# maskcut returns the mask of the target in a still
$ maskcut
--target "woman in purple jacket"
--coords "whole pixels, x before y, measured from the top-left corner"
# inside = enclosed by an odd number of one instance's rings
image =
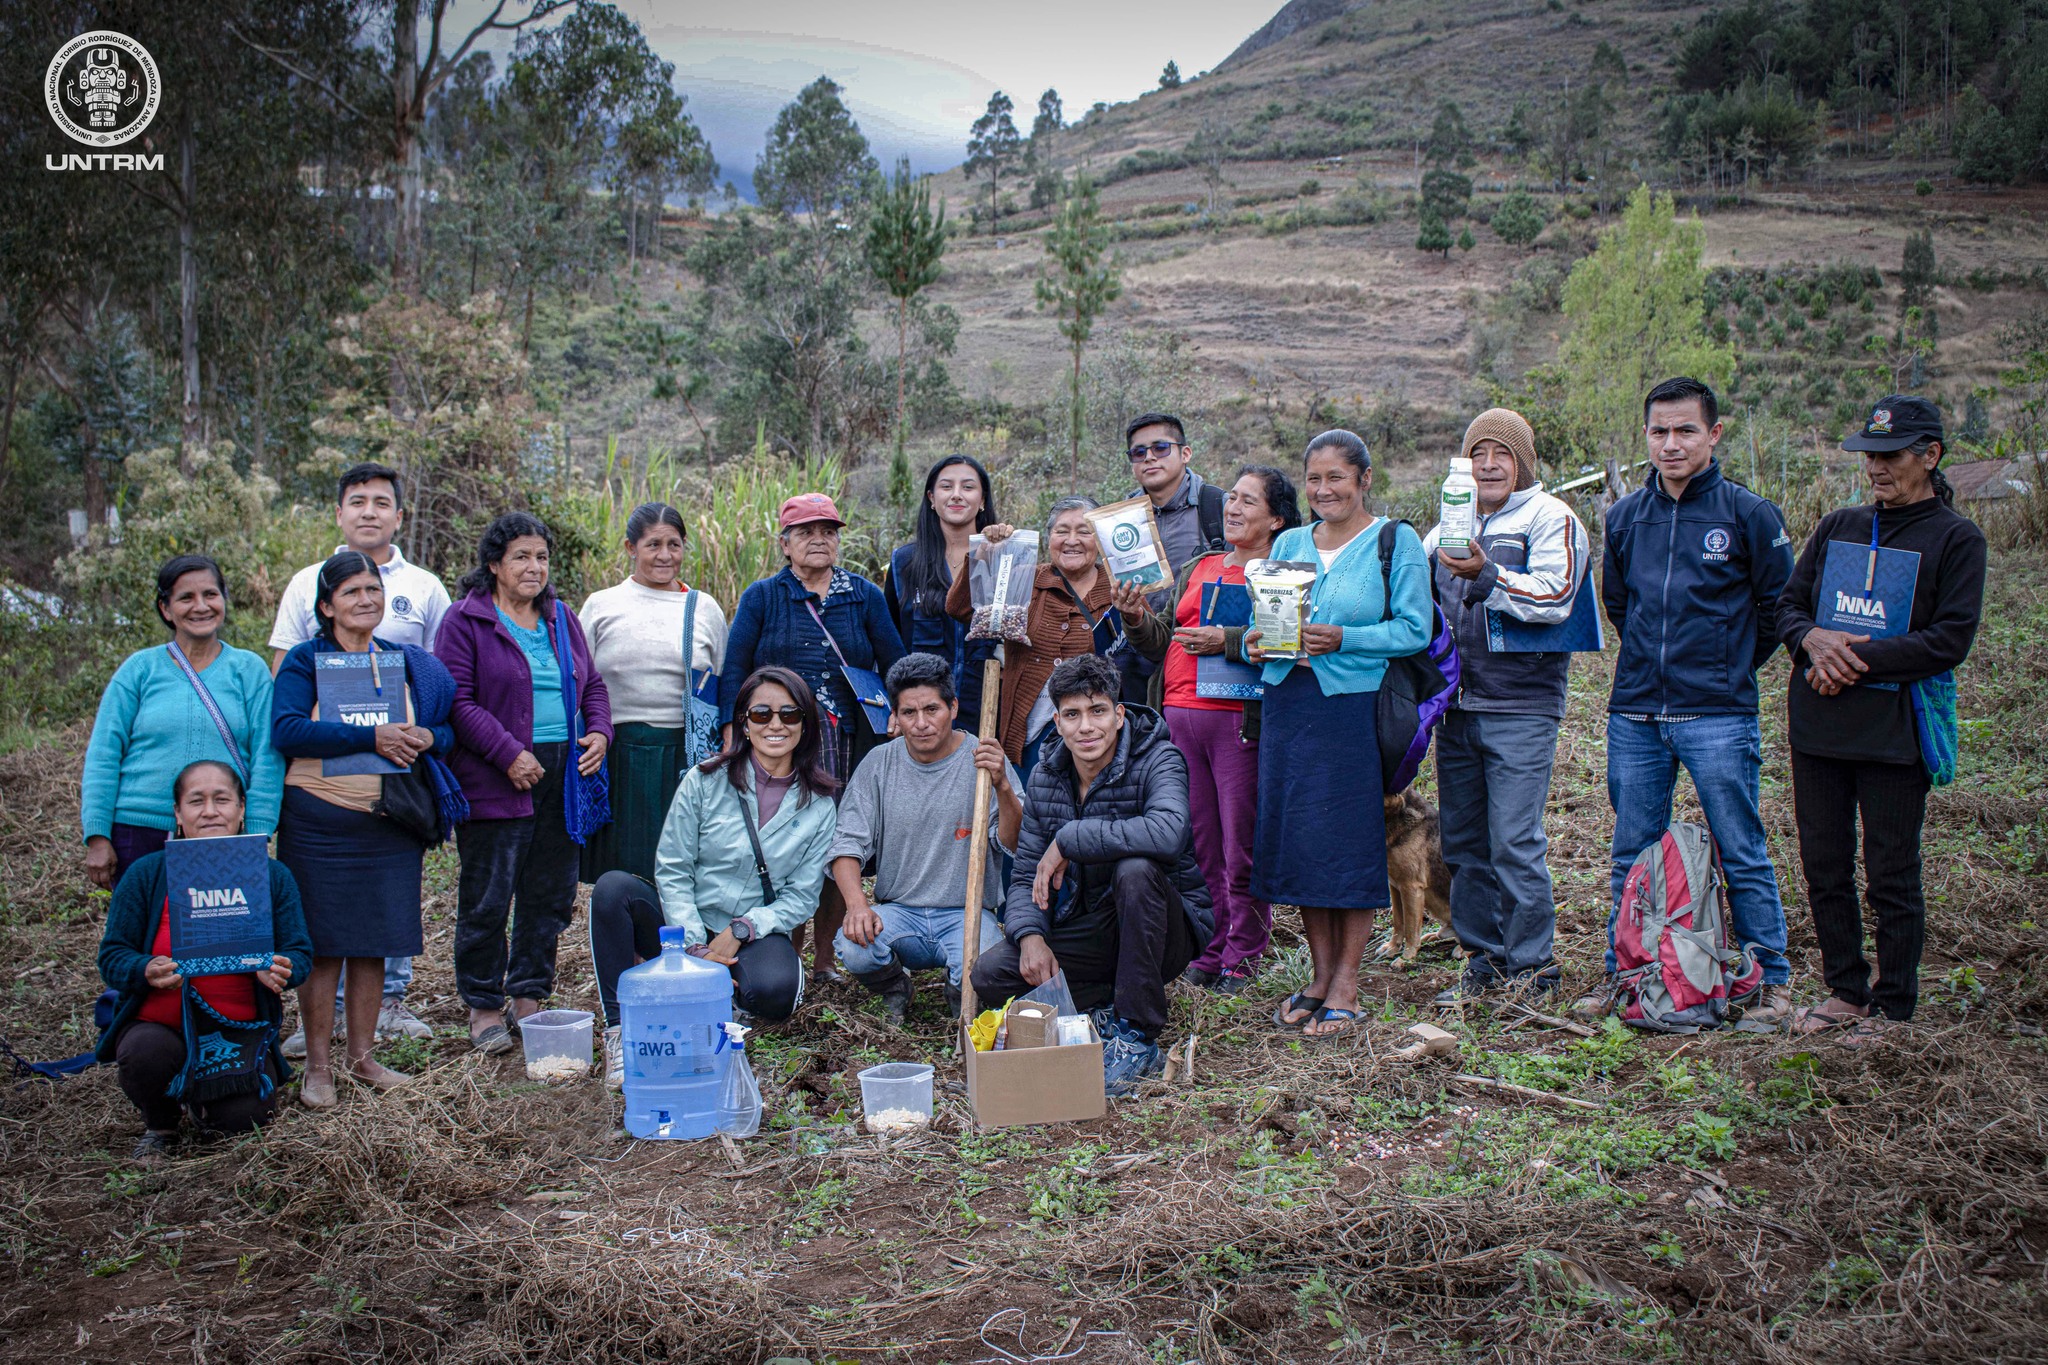
[[[457,988],[469,1007],[473,1045],[489,1055],[503,1054],[514,1047],[504,1015],[508,995],[515,1020],[536,1012],[553,989],[557,940],[573,918],[580,856],[563,795],[568,763],[586,778],[600,771],[612,734],[607,688],[594,666],[579,620],[565,607],[558,613],[566,640],[556,640],[557,599],[548,582],[552,534],[538,518],[517,511],[496,518],[480,540],[477,566],[458,584],[462,595],[443,620],[434,649],[455,680],[456,695],[451,718],[459,745],[450,763],[470,805],[471,817],[459,830],[460,873],[454,954]],[[571,659],[577,715],[568,714],[559,660],[563,652]]]

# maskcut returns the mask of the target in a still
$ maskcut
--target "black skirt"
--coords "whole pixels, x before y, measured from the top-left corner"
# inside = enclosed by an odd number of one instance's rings
[[[1282,683],[1264,688],[1259,749],[1258,808],[1250,894],[1273,903],[1323,909],[1376,909],[1390,905],[1385,845],[1385,818],[1376,723],[1377,691],[1325,696],[1312,668],[1296,666]]]
[[[581,881],[594,885],[605,872],[622,869],[652,884],[658,843],[684,768],[686,730],[624,721],[615,725],[615,737],[607,752],[613,820],[588,837],[581,853]]]
[[[330,804],[300,788],[286,786],[277,838],[277,857],[292,873],[299,889],[315,957],[412,957],[424,952],[421,905],[423,845],[388,819]]]

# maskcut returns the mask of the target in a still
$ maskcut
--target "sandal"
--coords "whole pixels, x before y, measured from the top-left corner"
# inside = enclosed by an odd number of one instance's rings
[[[1285,1032],[1298,1032],[1309,1022],[1323,1006],[1324,999],[1297,992],[1276,1009],[1273,1016],[1273,1023],[1278,1030]],[[1290,1011],[1302,1011],[1308,1018],[1290,1020],[1285,1017]]]
[[[1837,997],[1831,997],[1821,1005],[1802,1009],[1795,1013],[1790,1026],[1790,1033],[1800,1036],[1808,1036],[1835,1030],[1853,1030],[1868,1020],[1868,1007],[1858,1007]]]
[[[1312,1039],[1342,1036],[1360,1018],[1355,1010],[1332,1007],[1319,1007],[1315,1012],[1312,1021],[1304,1021],[1303,1032],[1304,1036]],[[1318,1033],[1308,1033],[1306,1024],[1314,1023],[1337,1022],[1343,1027]]]

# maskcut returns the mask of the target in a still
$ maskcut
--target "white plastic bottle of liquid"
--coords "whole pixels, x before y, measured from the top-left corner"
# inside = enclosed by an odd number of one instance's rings
[[[1455,558],[1468,558],[1475,529],[1476,507],[1476,484],[1472,476],[1470,458],[1454,457],[1450,463],[1450,472],[1442,487],[1438,540],[1439,550]]]

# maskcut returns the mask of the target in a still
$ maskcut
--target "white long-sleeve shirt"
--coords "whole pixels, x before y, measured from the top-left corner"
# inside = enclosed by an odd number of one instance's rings
[[[689,685],[681,642],[687,595],[681,592],[652,589],[631,579],[589,595],[579,613],[597,671],[604,677],[610,696],[613,720],[675,729],[685,725],[683,703]],[[715,673],[723,666],[728,625],[720,604],[710,595],[694,588],[688,595],[696,598],[693,647],[688,667]]]

